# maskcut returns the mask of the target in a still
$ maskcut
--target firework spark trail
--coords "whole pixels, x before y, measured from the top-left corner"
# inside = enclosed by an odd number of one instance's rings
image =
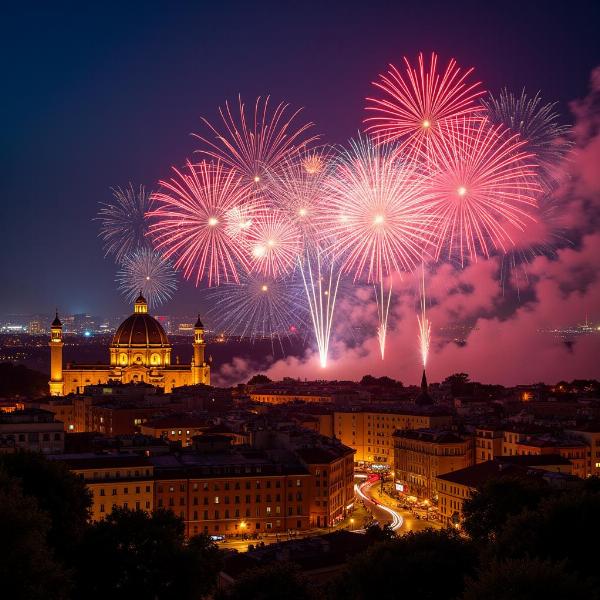
[[[431,339],[431,323],[427,317],[426,312],[425,272],[425,268],[423,263],[422,270],[422,274],[420,290],[420,315],[417,315],[419,332],[418,338],[423,369],[425,369],[427,363]]]
[[[525,150],[534,154],[540,167],[541,180],[547,193],[553,190],[558,182],[562,164],[568,151],[572,148],[572,142],[569,138],[571,128],[567,125],[560,125],[560,116],[555,110],[557,102],[542,104],[542,99],[539,92],[533,97],[527,95],[524,89],[519,97],[504,88],[497,97],[491,94],[480,101],[491,123],[495,125],[502,125],[514,133],[518,133],[525,142]]]
[[[155,307],[169,300],[177,288],[176,274],[170,261],[159,252],[150,248],[141,248],[125,256],[116,277],[116,281],[120,290],[129,301],[133,303],[137,297],[140,291],[147,300],[150,307]]]
[[[112,188],[113,198],[112,202],[101,203],[102,207],[98,213],[97,220],[101,221],[99,237],[104,241],[105,256],[114,255],[116,262],[121,263],[125,256],[141,248],[151,247],[146,236],[148,232],[148,222],[145,214],[152,209],[153,204],[150,193],[142,185],[136,190],[131,182],[127,188]]]
[[[379,344],[381,357],[383,361],[385,357],[385,350],[387,334],[389,313],[392,294],[392,281],[390,277],[389,287],[385,289],[383,279],[380,283],[380,286],[374,285],[374,289],[377,303],[379,326],[378,324],[377,335]]]
[[[250,338],[252,340],[267,339],[278,341],[283,351],[283,341],[306,327],[307,314],[302,303],[304,296],[304,287],[299,281],[288,278],[284,279],[274,279],[254,273],[241,275],[239,283],[227,283],[207,290],[207,299],[212,307],[207,313],[207,317],[214,325],[215,330],[224,334]]]
[[[212,164],[205,162],[193,166],[188,160],[184,171],[173,168],[175,176],[167,181],[161,181],[161,189],[152,196],[159,206],[148,214],[151,219],[150,231],[157,249],[161,250],[167,258],[174,258],[175,267],[182,270],[185,278],[190,279],[196,272],[195,281],[196,285],[205,278],[209,286],[218,285],[223,281],[238,281],[238,265],[248,270],[250,265],[241,240],[229,234],[239,226],[239,213],[243,212],[244,218],[252,222],[261,209],[260,203],[255,200],[248,185],[243,184],[240,177],[220,163]]]
[[[294,268],[297,257],[302,252],[302,238],[300,230],[281,211],[275,210],[263,211],[250,228],[246,237],[245,244],[249,252],[249,262],[252,270],[258,271],[264,275],[275,278],[282,276],[288,273]]]
[[[447,120],[463,116],[475,117],[483,109],[475,100],[485,93],[478,82],[472,83],[468,81],[474,69],[462,71],[454,59],[450,60],[444,71],[438,70],[438,56],[432,53],[428,66],[422,52],[418,57],[418,67],[414,68],[408,59],[404,56],[404,73],[391,64],[387,73],[380,75],[380,81],[372,83],[385,94],[383,98],[366,98],[369,103],[365,109],[375,115],[365,118],[366,131],[381,140],[399,142],[399,152],[408,152],[416,156],[420,154],[429,154],[432,142],[441,134],[440,128]]]
[[[282,160],[318,139],[318,136],[307,136],[307,131],[314,125],[310,122],[300,126],[293,125],[301,110],[296,110],[290,114],[289,105],[285,103],[278,104],[273,111],[269,110],[269,96],[263,99],[258,97],[255,104],[253,114],[247,115],[246,107],[239,95],[238,100],[238,114],[233,111],[227,101],[219,110],[222,122],[222,129],[212,125],[206,118],[202,119],[209,131],[214,136],[212,140],[199,133],[194,136],[208,146],[197,151],[221,162],[242,175],[246,182],[259,183],[267,173],[277,171]]]
[[[437,139],[434,155],[435,169],[431,184],[434,200],[430,206],[436,240],[436,260],[446,251],[448,259],[457,258],[462,267],[468,259],[476,261],[478,253],[488,258],[493,249],[504,251],[514,243],[510,235],[511,226],[522,231],[527,223],[535,220],[532,214],[537,205],[537,199],[540,189],[536,176],[536,164],[533,156],[523,150],[524,142],[516,135],[510,135],[498,127],[492,127],[485,121],[476,121],[463,118],[447,122],[441,129],[443,133]]]
[[[299,264],[317,344],[321,368],[327,367],[329,346],[336,300],[341,275],[341,271],[336,266],[334,261],[330,260],[327,266],[323,265],[322,259],[319,251],[317,249],[315,258],[311,259],[308,251],[303,263],[299,258]]]

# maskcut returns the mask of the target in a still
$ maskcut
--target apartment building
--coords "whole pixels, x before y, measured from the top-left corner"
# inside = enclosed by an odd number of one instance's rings
[[[438,494],[437,481],[437,476],[465,468],[474,464],[473,439],[469,436],[461,436],[452,432],[427,429],[394,432],[393,436],[394,442],[394,478],[396,483],[404,493],[426,499],[436,499]]]

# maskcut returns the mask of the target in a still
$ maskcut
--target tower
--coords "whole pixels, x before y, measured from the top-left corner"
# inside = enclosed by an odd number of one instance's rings
[[[51,325],[51,335],[49,344],[51,355],[51,362],[49,387],[51,396],[62,396],[64,393],[64,388],[62,362],[62,350],[63,346],[62,335],[62,324],[58,316],[58,311]]]
[[[134,304],[134,314],[148,313],[148,305],[146,299],[143,297],[141,289],[140,293]]]
[[[194,329],[193,358],[192,370],[193,382],[195,384],[203,383],[210,384],[209,368],[205,361],[205,347],[206,345],[203,337],[204,331],[204,327],[199,314]]]

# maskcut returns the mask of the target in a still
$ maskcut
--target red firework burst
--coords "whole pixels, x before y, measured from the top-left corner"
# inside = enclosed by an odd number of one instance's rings
[[[215,127],[206,119],[202,119],[215,138],[211,139],[203,135],[195,135],[208,146],[198,152],[219,160],[239,173],[248,181],[256,184],[261,182],[266,173],[276,170],[280,163],[292,153],[316,140],[317,136],[307,137],[306,133],[313,126],[312,122],[297,127],[294,123],[302,109],[291,112],[288,104],[282,103],[278,104],[273,111],[269,111],[269,96],[263,99],[257,98],[253,112],[247,115],[246,108],[240,96],[238,100],[238,114],[233,111],[227,101],[219,110],[222,122],[222,128]]]
[[[476,260],[478,254],[488,257],[493,249],[505,250],[514,243],[509,233],[511,228],[522,230],[527,222],[534,220],[534,210],[537,205],[536,195],[541,191],[536,175],[536,165],[533,155],[523,151],[524,141],[517,135],[510,135],[498,127],[492,127],[487,121],[459,118],[442,124],[436,141],[432,159],[434,172],[431,183],[431,190],[434,196],[430,209],[435,222],[436,258],[446,253],[448,258],[456,258],[463,266],[466,259]]]
[[[427,210],[430,194],[427,189],[427,181],[414,164],[397,160],[396,147],[385,144],[376,145],[369,138],[361,137],[356,141],[352,141],[348,150],[342,152],[335,172],[328,182],[329,207],[323,214],[323,231],[329,253],[341,256],[343,270],[353,272],[356,280],[366,274],[367,281],[380,282],[392,272],[412,270],[422,260],[423,254],[430,243],[427,230],[431,217]]]
[[[397,141],[400,145],[400,149],[421,152],[429,150],[431,141],[439,135],[440,129],[447,120],[462,116],[473,116],[481,112],[482,108],[475,100],[485,93],[479,82],[469,83],[469,77],[474,69],[461,70],[452,58],[444,71],[438,70],[438,56],[433,52],[428,66],[421,52],[418,57],[418,67],[414,68],[408,59],[404,57],[405,69],[403,74],[395,65],[390,65],[388,73],[380,75],[380,81],[372,83],[385,94],[383,98],[366,98],[369,103],[365,109],[375,115],[366,118],[367,132],[384,141]]]
[[[248,251],[251,269],[269,277],[279,277],[288,273],[294,268],[296,260],[302,249],[302,237],[299,228],[280,211],[276,210],[263,211],[249,230],[245,241],[245,245]]]
[[[160,181],[161,189],[152,196],[159,206],[147,215],[153,220],[150,229],[156,247],[162,251],[166,258],[173,257],[176,268],[181,269],[187,280],[195,274],[196,285],[205,278],[209,286],[231,280],[238,281],[238,265],[250,267],[240,240],[229,234],[238,228],[239,213],[246,220],[251,220],[258,209],[252,199],[250,187],[243,184],[239,175],[226,168],[219,162],[214,164],[203,161],[196,166],[187,161],[184,171],[173,168],[175,176],[167,181]]]

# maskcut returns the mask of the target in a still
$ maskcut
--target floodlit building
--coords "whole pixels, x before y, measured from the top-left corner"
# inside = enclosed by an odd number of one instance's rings
[[[79,454],[70,456],[60,457],[61,461],[65,462],[72,472],[83,479],[92,495],[92,520],[97,521],[110,514],[115,507],[144,510],[151,512],[154,506],[154,467],[148,458],[144,456],[128,455],[111,455]]]
[[[333,435],[344,444],[356,450],[355,461],[360,464],[379,464],[391,466],[394,458],[394,448],[393,433],[398,430],[429,429],[448,427],[452,424],[452,415],[442,410],[423,408],[401,408],[395,409],[384,410],[336,411],[332,413],[333,425]]]
[[[452,432],[426,429],[419,430],[398,431],[394,433],[394,477],[397,488],[407,494],[426,499],[436,499],[438,494],[437,485],[437,476],[448,473],[473,465],[474,461],[472,437],[458,435]]]
[[[72,363],[63,368],[62,355],[63,344],[62,333],[62,324],[57,314],[51,326],[50,348],[51,352],[50,395],[61,396],[73,393],[82,393],[86,386],[111,382],[131,383],[145,382],[169,392],[175,387],[201,383],[210,384],[210,367],[205,359],[204,327],[199,317],[194,327],[193,357],[191,365],[172,364],[172,347],[161,324],[148,313],[148,305],[141,293],[134,305],[134,313],[121,324],[113,337],[109,350],[109,364],[82,364]]]

